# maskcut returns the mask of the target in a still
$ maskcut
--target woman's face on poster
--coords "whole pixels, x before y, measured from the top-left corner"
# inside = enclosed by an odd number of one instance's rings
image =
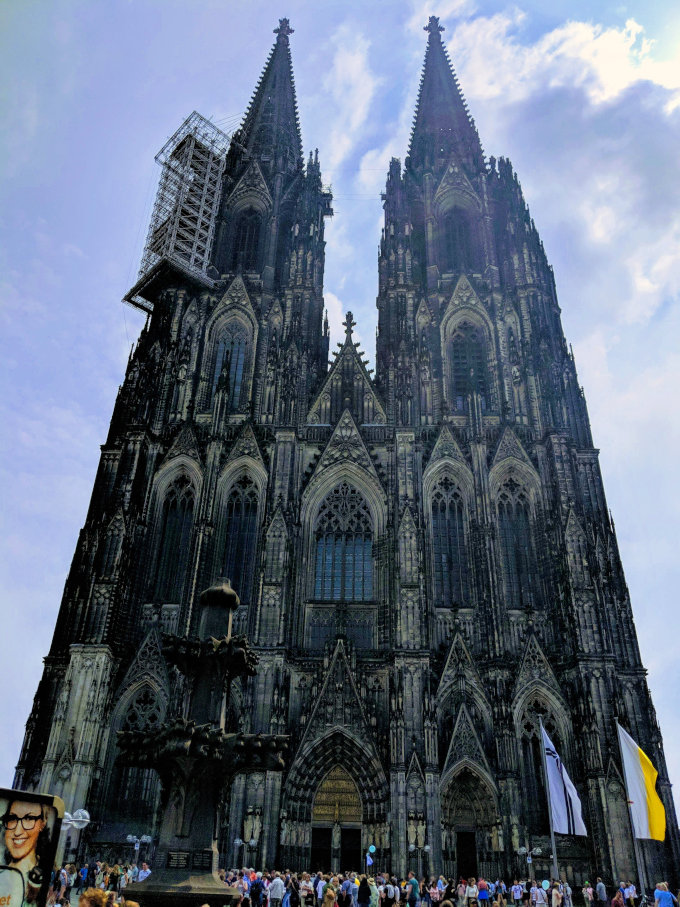
[[[35,851],[39,835],[46,825],[40,804],[20,801],[13,801],[9,807],[3,821],[5,833],[5,845],[11,856],[11,862],[19,862]]]

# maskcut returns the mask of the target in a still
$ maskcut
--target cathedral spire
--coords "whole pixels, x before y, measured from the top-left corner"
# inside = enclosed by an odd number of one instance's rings
[[[409,150],[409,169],[433,169],[447,164],[453,152],[465,167],[474,172],[484,167],[483,153],[475,125],[470,115],[456,76],[441,38],[442,27],[437,16],[431,16],[424,30],[429,34]]]
[[[294,32],[287,18],[282,18],[274,32],[277,37],[259,80],[240,129],[239,141],[252,155],[280,160],[297,167],[302,158],[302,146],[289,41],[289,36]]]

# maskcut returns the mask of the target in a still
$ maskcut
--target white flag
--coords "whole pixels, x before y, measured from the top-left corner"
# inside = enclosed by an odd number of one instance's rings
[[[544,750],[552,818],[553,831],[562,834],[581,835],[586,836],[587,832],[582,816],[581,802],[575,788],[568,775],[555,748],[541,723],[541,728]]]

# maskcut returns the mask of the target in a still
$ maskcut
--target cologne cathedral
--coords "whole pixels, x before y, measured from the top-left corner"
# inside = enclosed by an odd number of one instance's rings
[[[242,123],[230,137],[194,112],[160,151],[161,178],[139,278],[125,299],[148,314],[121,385],[16,772],[15,786],[61,794],[68,810],[85,806],[94,818],[82,841],[69,840],[66,854],[132,859],[128,835],[151,838],[144,851],[152,860],[161,793],[155,770],[122,765],[115,740],[120,729],[152,730],[181,707],[182,682],[161,656],[161,634],[194,632],[200,591],[227,577],[241,598],[235,621],[259,654],[258,675],[233,688],[226,722],[245,731],[291,735],[286,771],[235,776],[218,823],[222,866],[359,869],[371,844],[377,869],[509,879],[528,873],[527,849],[537,878],[549,877],[551,852],[539,728],[542,720],[578,790],[588,837],[558,836],[559,870],[576,886],[596,873],[611,881],[638,877],[615,721],[627,729],[656,765],[668,822],[666,842],[638,842],[647,881],[668,877],[680,864],[680,842],[662,743],[637,643],[633,614],[575,364],[563,333],[553,274],[510,161],[486,157],[442,40],[440,21],[432,16],[410,142],[404,162],[392,158],[383,195],[384,223],[379,246],[375,375],[353,336],[354,320],[347,312],[344,339],[330,358],[323,294],[325,219],[334,213],[317,154],[303,154],[293,77],[288,20],[283,19]]]

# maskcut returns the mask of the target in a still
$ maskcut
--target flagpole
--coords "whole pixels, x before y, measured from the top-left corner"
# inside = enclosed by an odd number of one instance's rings
[[[645,877],[643,872],[639,849],[638,840],[635,831],[632,809],[632,802],[630,799],[624,761],[621,746],[621,739],[619,733],[619,725],[618,720],[615,720],[617,731],[616,735],[620,753],[623,771],[624,787],[632,836],[635,859],[642,898],[644,898],[646,893]]]
[[[552,808],[549,778],[548,780],[547,764],[543,731],[542,719],[538,718],[541,732],[541,738],[540,743],[541,747],[544,781],[548,804],[550,833],[552,852],[552,862],[553,880],[560,882],[557,860]]]

